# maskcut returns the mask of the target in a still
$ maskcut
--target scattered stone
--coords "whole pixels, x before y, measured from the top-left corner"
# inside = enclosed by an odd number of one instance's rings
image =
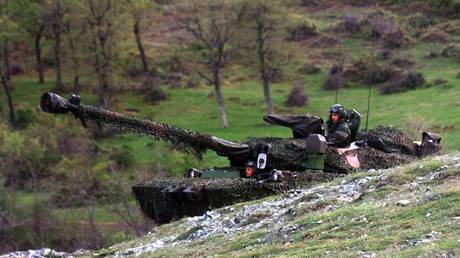
[[[410,201],[408,200],[400,200],[396,202],[396,205],[401,207],[405,207],[409,205],[410,203]]]
[[[35,258],[56,257],[69,257],[67,258],[73,257],[75,257],[70,254],[65,252],[60,252],[53,250],[49,248],[44,248],[36,250],[20,251],[8,253],[9,254],[0,255],[0,258],[5,258],[24,257]]]

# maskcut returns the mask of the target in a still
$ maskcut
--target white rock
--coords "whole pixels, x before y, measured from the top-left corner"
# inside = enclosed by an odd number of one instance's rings
[[[410,204],[410,201],[408,200],[398,200],[400,201],[396,202],[396,205],[399,206],[404,207]]]

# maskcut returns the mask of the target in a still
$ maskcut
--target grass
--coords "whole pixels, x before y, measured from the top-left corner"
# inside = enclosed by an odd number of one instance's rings
[[[223,243],[218,239],[212,239],[193,248],[197,255],[207,255],[210,249],[224,256],[304,256],[325,256],[325,250],[339,256],[357,256],[358,249],[378,251],[385,256],[392,256],[399,252],[403,256],[416,256],[440,249],[444,250],[455,249],[455,235],[451,231],[453,225],[432,223],[422,217],[428,209],[440,219],[459,214],[455,207],[447,206],[449,202],[458,202],[458,191],[443,197],[447,202],[424,203],[413,211],[378,207],[361,203],[329,213],[312,215],[299,218],[298,223],[312,224],[309,228],[297,233],[292,243],[287,244],[278,239],[273,242],[260,243],[255,240],[265,238],[268,233],[264,231],[252,232]],[[233,141],[241,141],[250,136],[269,137],[291,137],[290,129],[265,124],[262,119],[265,113],[261,82],[254,78],[230,84],[232,78],[226,78],[223,91],[230,128],[221,128],[218,108],[213,97],[208,97],[213,88],[202,85],[194,89],[172,89],[162,85],[170,99],[155,105],[144,104],[142,97],[131,93],[114,96],[118,102],[113,108],[123,113],[126,109],[138,109],[136,116],[187,128]],[[445,78],[448,84],[391,95],[379,95],[377,86],[372,88],[369,121],[370,128],[380,125],[390,125],[401,129],[416,139],[421,139],[418,129],[425,128],[442,133],[444,150],[448,152],[458,150],[460,143],[460,117],[457,112],[460,102],[459,62],[450,58],[423,59],[430,50],[441,50],[446,44],[416,43],[393,51],[393,57],[403,53],[409,54],[417,63],[414,69],[423,73],[429,84],[438,78]],[[112,138],[98,139],[97,144],[100,149],[109,150],[126,146],[134,154],[136,167],[145,166],[152,174],[163,171],[172,176],[181,176],[188,167],[204,168],[228,164],[226,159],[209,150],[201,161],[171,148],[168,144],[154,141],[148,137],[129,134],[121,134]],[[284,102],[292,86],[291,80],[271,85],[276,114],[315,114],[326,118],[329,105],[334,104],[335,93],[322,90],[328,67],[324,67],[321,73],[307,76],[298,73],[296,64],[290,64],[285,71],[295,78],[305,79],[305,91],[311,101],[305,108],[287,108]],[[42,93],[55,87],[51,82],[40,85],[32,77],[13,77],[14,86],[13,99],[17,109],[29,109],[38,111],[38,101]],[[368,114],[367,105],[368,87],[354,82],[353,87],[341,90],[338,95],[338,102],[349,108],[356,108],[363,116],[362,129]],[[393,181],[370,194],[369,198],[381,199],[398,190],[399,185],[412,179],[438,165],[433,164],[421,169],[410,166],[392,176]],[[418,246],[404,250],[393,250],[386,247],[406,242],[406,238],[417,237],[433,228],[440,231],[445,227],[442,240],[433,242],[430,246]],[[370,43],[358,38],[344,37],[342,41],[343,51],[350,60],[369,59]],[[320,33],[327,33],[329,26],[343,14],[324,11],[313,14],[302,14],[317,25]],[[96,208],[96,222],[116,222],[120,219],[106,206]],[[28,205],[34,203],[35,198],[47,198],[46,194],[18,193],[18,199],[21,204]],[[53,212],[58,216],[73,217],[86,211],[82,208],[69,209],[59,209]],[[348,223],[354,216],[359,214],[373,219],[373,225],[358,223]],[[230,67],[227,77],[247,74],[246,68],[237,65]],[[94,94],[83,92],[82,99],[84,104],[94,104],[97,98]],[[0,90],[0,103],[5,117],[7,109],[4,92]],[[190,254],[190,250],[180,247],[175,250],[179,256]],[[307,50],[328,53],[335,52],[336,48]],[[53,118],[63,121],[75,119],[69,116],[65,119],[57,115]],[[168,256],[172,250],[166,249],[157,254]],[[418,221],[427,222],[414,228],[412,224]],[[390,217],[394,226],[387,225],[386,220]],[[319,220],[325,220],[324,224],[313,224]],[[38,112],[38,116],[51,116]],[[328,232],[338,225],[338,229]],[[398,227],[405,229],[399,233]]]
[[[337,209],[329,211],[323,209],[306,213],[298,213],[285,222],[285,225],[296,225],[300,226],[288,238],[282,237],[277,229],[278,225],[271,227],[247,231],[231,236],[221,235],[202,240],[189,241],[173,246],[167,246],[154,252],[142,254],[146,257],[184,256],[251,257],[321,257],[327,255],[343,257],[353,257],[365,254],[373,254],[379,257],[417,257],[422,255],[435,256],[448,253],[457,254],[460,250],[458,243],[459,231],[458,219],[460,212],[458,204],[460,200],[460,190],[458,186],[458,167],[448,180],[427,182],[419,188],[421,192],[412,192],[402,187],[409,175],[417,174],[422,177],[446,164],[434,160],[428,159],[388,171],[397,180],[389,180],[387,194],[382,196],[368,195],[352,203],[345,205],[339,205]],[[148,241],[150,237],[159,238],[184,232],[193,231],[195,228],[187,229],[186,219],[170,224],[158,227],[149,237],[125,243],[115,246],[107,252],[122,250],[136,243]],[[395,206],[395,201],[407,195],[420,195],[429,188],[434,193],[439,194],[440,198],[430,199],[422,199],[406,207]],[[367,176],[363,174],[346,176],[345,180],[349,180]],[[428,234],[434,234],[435,237],[427,242],[420,242]],[[239,204],[233,207],[238,210]],[[417,170],[421,167],[427,169]],[[102,250],[98,254],[106,251]]]

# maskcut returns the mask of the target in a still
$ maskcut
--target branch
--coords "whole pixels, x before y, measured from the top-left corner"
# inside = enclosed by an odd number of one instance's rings
[[[200,71],[198,71],[198,74],[209,83],[209,84],[214,85],[214,81],[210,79],[207,75],[204,74]]]

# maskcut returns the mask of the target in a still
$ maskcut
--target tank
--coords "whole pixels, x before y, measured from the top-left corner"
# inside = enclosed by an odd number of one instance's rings
[[[183,178],[156,178],[139,183],[131,187],[143,213],[160,224],[184,217],[201,215],[208,210],[221,207],[235,203],[253,200],[280,193],[299,186],[303,187],[327,181],[360,168],[384,168],[408,162],[415,158],[418,146],[424,146],[423,153],[435,153],[424,143],[417,144],[410,141],[405,142],[406,138],[400,131],[375,129],[370,131],[366,139],[370,138],[374,146],[363,144],[359,147],[353,144],[349,147],[339,149],[329,145],[325,140],[323,119],[316,116],[267,116],[263,119],[269,123],[288,127],[292,130],[293,138],[251,137],[238,143],[233,142],[203,133],[193,131],[150,120],[142,119],[95,107],[81,104],[80,96],[71,95],[67,100],[54,93],[47,92],[43,94],[40,100],[40,106],[43,112],[58,114],[70,113],[81,121],[82,126],[87,127],[90,122],[128,132],[151,136],[155,139],[168,142],[200,159],[205,151],[209,150],[228,158],[228,163],[220,167],[196,169],[192,168],[185,172]],[[382,147],[392,146],[394,150],[414,150],[406,153],[388,151]],[[380,133],[386,139],[386,143],[373,138]],[[429,133],[425,138],[434,138],[438,135]],[[364,138],[355,132],[358,141]],[[440,137],[434,141],[439,145]],[[406,148],[396,148],[403,144]],[[391,141],[397,135],[397,140]]]

